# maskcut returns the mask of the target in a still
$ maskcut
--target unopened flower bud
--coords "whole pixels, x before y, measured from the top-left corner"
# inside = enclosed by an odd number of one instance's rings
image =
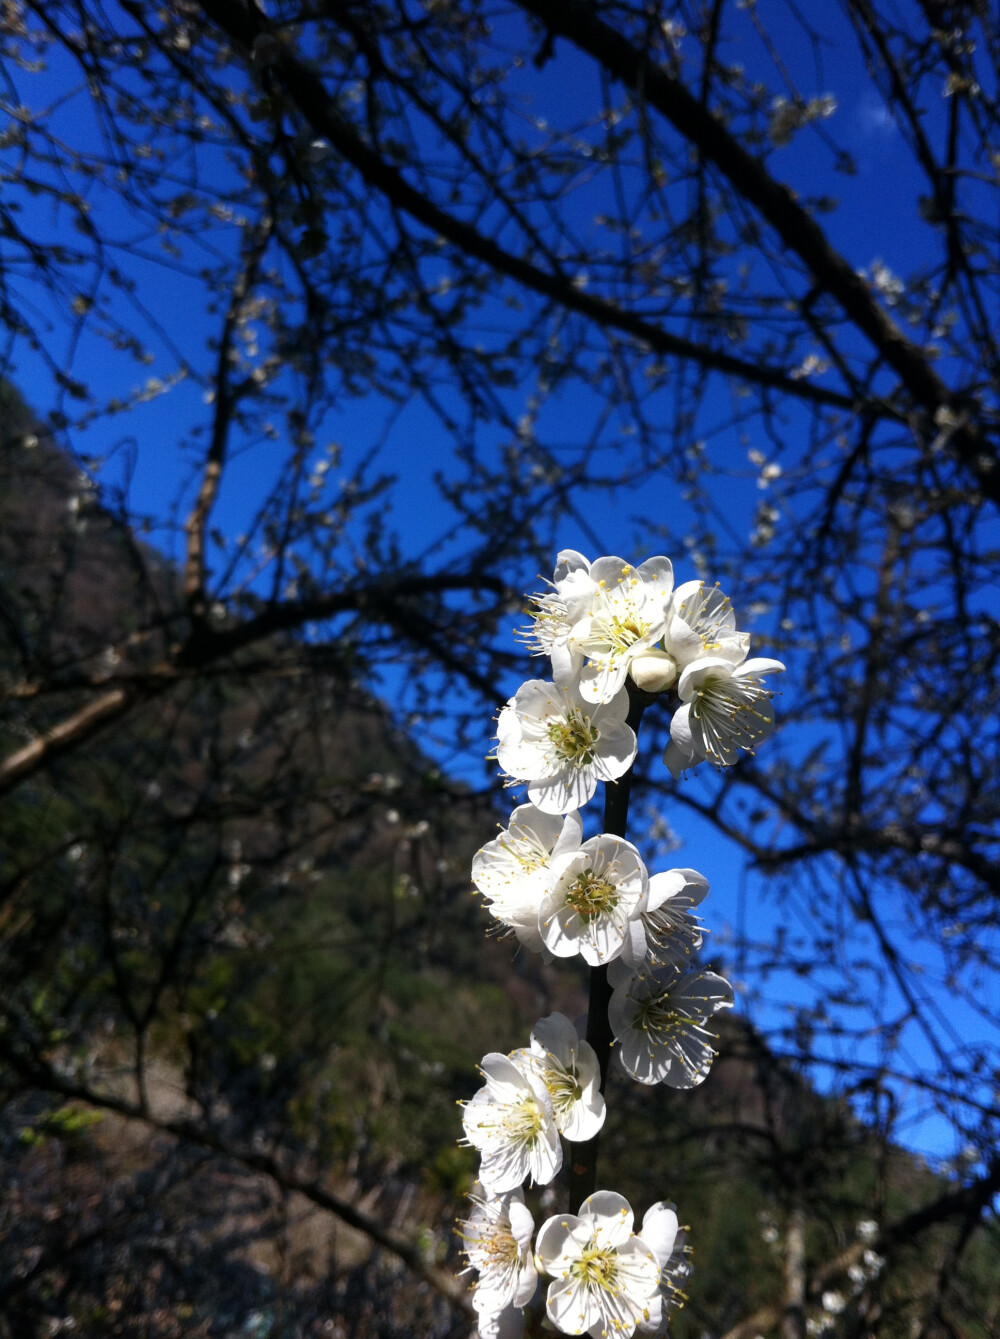
[[[653,693],[663,691],[672,686],[677,678],[677,666],[675,660],[668,653],[653,647],[630,661],[629,672],[636,686],[645,691]]]

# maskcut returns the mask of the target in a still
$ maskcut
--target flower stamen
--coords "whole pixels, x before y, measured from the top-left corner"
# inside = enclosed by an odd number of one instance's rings
[[[573,881],[566,895],[566,902],[583,920],[590,921],[615,909],[621,899],[618,887],[588,868]]]

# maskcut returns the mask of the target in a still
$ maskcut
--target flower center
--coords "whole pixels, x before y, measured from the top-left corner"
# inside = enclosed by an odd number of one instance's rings
[[[509,1107],[505,1113],[503,1121],[504,1133],[511,1142],[528,1147],[534,1146],[546,1124],[546,1115],[535,1098],[530,1096]]]
[[[517,864],[524,873],[529,873],[545,867],[549,864],[550,854],[540,845],[527,838],[514,838],[516,839],[501,842],[501,848],[508,859]]]
[[[594,747],[599,734],[578,712],[574,712],[566,718],[551,722],[548,727],[548,736],[559,756],[567,761],[580,765],[590,764],[594,757]]]
[[[672,909],[666,904],[652,912],[643,913],[642,920],[647,930],[647,942],[653,963],[659,961],[655,950],[660,949],[667,951],[679,949],[686,953],[690,952],[689,941],[698,941],[703,931],[693,915],[685,911]]]
[[[605,623],[607,639],[615,652],[623,652],[648,633],[651,623],[641,620],[636,611],[632,610],[624,617],[613,616]]]
[[[575,1074],[560,1067],[550,1066],[544,1070],[544,1079],[555,1109],[561,1112],[569,1110],[582,1096],[582,1088]]]
[[[490,1236],[483,1239],[481,1243],[481,1249],[484,1262],[478,1268],[500,1270],[508,1268],[519,1262],[519,1247],[508,1226],[501,1222]]]
[[[691,1023],[690,1019],[669,1006],[664,997],[654,997],[640,1002],[633,1026],[652,1036],[654,1044],[665,1045],[679,1037]]]
[[[596,874],[592,869],[587,869],[574,880],[566,895],[566,903],[587,922],[613,910],[621,899],[617,886]]]
[[[705,751],[715,761],[727,764],[734,760],[737,747],[752,752],[755,743],[765,736],[773,718],[766,704],[773,694],[758,682],[749,680],[739,681],[720,675],[706,677],[696,691],[692,703],[692,714],[701,726]]]
[[[617,1281],[618,1271],[617,1252],[590,1245],[571,1266],[571,1273],[583,1286],[594,1287],[612,1294],[617,1294],[619,1290]]]

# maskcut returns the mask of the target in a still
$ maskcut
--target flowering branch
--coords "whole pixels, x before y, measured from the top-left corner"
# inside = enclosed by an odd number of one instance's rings
[[[664,1334],[667,1309],[683,1302],[689,1251],[673,1205],[661,1200],[649,1207],[636,1234],[632,1207],[619,1193],[596,1188],[599,1136],[607,1111],[604,1093],[611,1048],[617,1043],[621,1067],[638,1082],[687,1089],[705,1081],[715,1055],[711,1016],[734,1003],[732,987],[714,972],[688,970],[687,959],[703,942],[696,909],[709,890],[706,878],[690,868],[649,874],[639,852],[625,837],[639,726],[645,709],[664,696],[675,708],[665,762],[676,777],[706,761],[726,768],[770,733],[774,719],[763,677],[785,668],[777,660],[748,660],[750,636],[738,631],[728,597],[696,580],[674,589],[672,563],[654,556],[637,568],[612,555],[590,562],[575,550],[559,553],[550,591],[533,597],[532,626],[521,635],[533,651],[552,659],[553,681],[526,681],[498,715],[496,759],[512,784],[526,784],[528,803],[517,807],[502,834],[475,854],[471,875],[494,917],[527,948],[552,958],[582,957],[590,968],[590,997],[585,1039],[561,1013],[537,1021],[527,1048],[484,1056],[479,1068],[485,1084],[464,1106],[465,1139],[481,1156],[471,1215],[459,1225],[469,1266],[478,1274],[472,1293],[482,1339],[520,1333],[541,1273],[551,1275],[544,1310],[554,1328],[569,1334]],[[563,1167],[562,1138],[569,1143],[569,1213],[546,1219],[531,1246],[534,1223],[522,1186],[551,1184]],[[585,840],[578,811],[594,797],[599,782],[605,784],[605,832]]]

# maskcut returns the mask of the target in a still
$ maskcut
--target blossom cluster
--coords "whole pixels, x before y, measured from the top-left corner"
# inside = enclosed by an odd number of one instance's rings
[[[533,680],[523,685],[499,715],[497,759],[510,778],[527,783],[529,799],[546,812],[562,813],[579,808],[594,796],[597,781],[617,781],[631,766],[638,750],[635,735],[625,722],[628,710],[627,679],[647,692],[675,692],[677,701],[664,760],[675,778],[706,760],[723,767],[737,762],[741,751],[751,752],[773,730],[774,716],[765,676],[785,669],[781,661],[748,657],[750,636],[737,630],[733,604],[719,588],[697,580],[674,587],[672,565],[666,557],[653,557],[636,568],[617,557],[602,557],[592,564],[578,552],[560,552],[550,590],[533,598],[532,625],[523,635],[532,651],[551,656],[554,683]]]
[[[607,974],[610,1024],[620,1065],[634,1080],[690,1089],[706,1079],[715,1054],[711,1018],[734,1003],[730,983],[693,962],[704,936],[698,910],[710,887],[704,876],[689,867],[650,873],[636,847],[619,834],[585,835],[580,811],[594,796],[598,782],[616,783],[629,772],[638,750],[629,707],[636,692],[645,706],[655,695],[673,709],[665,762],[676,779],[704,761],[727,768],[769,735],[775,719],[764,677],[785,668],[777,660],[749,659],[749,635],[738,630],[729,597],[697,580],[674,588],[672,564],[657,556],[635,567],[612,555],[591,562],[574,550],[560,552],[548,591],[531,597],[531,626],[522,634],[534,652],[551,658],[552,681],[529,680],[507,703],[498,716],[496,758],[511,785],[526,784],[527,802],[515,808],[506,827],[474,856],[471,877],[497,924],[526,948],[551,959],[576,957]],[[679,1303],[689,1267],[684,1236],[673,1205],[661,1200],[648,1209],[636,1234],[631,1206],[615,1191],[597,1190],[574,1213],[551,1216],[536,1232],[522,1187],[550,1185],[563,1166],[563,1143],[593,1140],[606,1119],[598,1056],[571,1020],[556,1012],[536,1022],[527,1047],[482,1057],[483,1085],[463,1107],[464,1138],[481,1156],[471,1215],[461,1225],[466,1257],[478,1276],[472,1288],[481,1339],[518,1333],[522,1311],[536,1292],[539,1271],[550,1276],[545,1311],[563,1334],[664,1334],[668,1306]]]

